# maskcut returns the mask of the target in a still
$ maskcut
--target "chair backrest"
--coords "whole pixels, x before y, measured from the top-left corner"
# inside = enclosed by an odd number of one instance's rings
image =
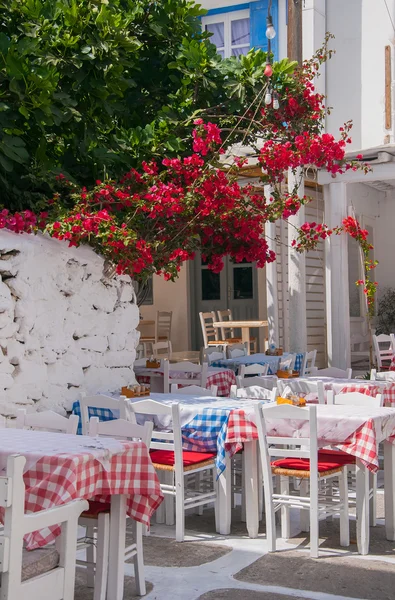
[[[333,367],[327,367],[329,368],[319,369],[315,368],[311,375],[319,377],[321,376],[324,377],[351,379],[352,377],[352,369],[348,368],[345,370]]]
[[[201,365],[195,364],[188,361],[184,361],[182,362],[169,364],[169,361],[165,360],[163,361],[164,377],[164,392],[168,394],[170,387],[170,383],[174,384],[187,385],[195,384],[206,388],[208,368],[208,363],[204,363]]]
[[[271,462],[273,457],[280,458],[310,458],[310,486],[312,495],[318,493],[318,451],[316,406],[301,408],[289,405],[256,404],[255,409],[256,425],[257,425],[261,460],[263,475],[264,487],[268,486],[266,492],[273,494],[273,482]],[[280,437],[268,436],[266,432],[272,428],[267,421],[283,420],[304,421],[308,423],[307,437]]]
[[[203,339],[203,343],[204,347],[208,346],[209,342],[213,342],[218,341],[219,337],[218,333],[218,329],[213,327],[212,323],[216,321],[216,316],[214,310],[209,312],[199,312],[199,316],[201,325]]]
[[[360,392],[350,392],[338,394],[334,395],[333,390],[327,390],[327,404],[350,405],[360,406],[375,407],[383,407],[383,395],[379,393],[375,396],[371,396]]]
[[[153,344],[152,345],[152,350],[154,358],[159,359],[166,358],[170,360],[172,356],[172,344],[170,340],[166,340],[168,341],[157,342]]]
[[[370,379],[374,381],[374,380],[381,381],[387,381],[391,382],[395,381],[395,371],[391,371],[379,372],[378,373],[376,369],[372,369]]]
[[[116,438],[124,440],[141,440],[147,446],[148,450],[150,447],[153,428],[153,423],[150,421],[146,421],[143,426],[123,419],[118,419],[110,421],[99,421],[99,417],[91,417],[89,424],[89,435],[93,437],[98,436]]]
[[[204,348],[203,351],[203,360],[206,359],[209,365],[213,362],[218,360],[222,360],[226,359],[226,352],[224,351],[222,346],[216,346],[212,345],[214,346],[209,346]]]
[[[236,379],[238,388],[243,388],[248,387],[252,385],[261,387],[266,389],[271,390],[275,387],[277,387],[277,376],[257,376],[247,377],[237,376]]]
[[[316,349],[309,352],[304,353],[301,370],[300,374],[301,376],[305,376],[312,375],[314,371],[315,364],[317,352],[317,350]]]
[[[145,417],[151,420],[156,416],[161,415],[166,415],[169,419],[169,429],[164,430],[154,428],[151,444],[151,450],[169,450],[174,452],[175,462],[175,473],[176,479],[181,487],[183,484],[183,468],[182,445],[182,439],[180,415],[179,404],[175,402],[169,405],[149,399],[130,402],[130,408],[136,419],[136,414]]]
[[[157,315],[155,329],[155,341],[158,342],[163,341],[170,340],[171,333],[172,317],[172,311],[157,311]]]
[[[239,388],[235,385],[231,385],[231,393],[230,397],[236,399],[252,399],[267,400],[273,402],[276,400],[278,394],[277,391],[277,387],[273,387],[271,390],[256,384],[252,384],[251,386],[247,386],[243,388]]]
[[[0,506],[4,508],[4,530],[1,537],[1,598],[5,600],[28,598],[70,598],[74,587],[76,544],[77,542],[78,519],[82,512],[89,508],[87,500],[76,500],[57,507],[41,510],[37,512],[25,514],[25,487],[23,477],[26,460],[24,456],[10,455],[7,459],[6,475],[0,478]],[[29,573],[24,572],[23,549],[24,536],[35,531],[48,528],[61,525],[59,560],[58,565],[44,573],[31,574],[32,566],[28,569]],[[36,550],[32,550],[29,557],[29,562],[43,561],[43,557],[39,555],[34,557]]]
[[[143,359],[145,355],[145,348],[144,344],[138,344],[136,348],[136,360]]]
[[[228,358],[232,359],[237,358],[248,355],[247,343],[236,343],[234,344],[228,345],[226,349],[227,355]]]
[[[217,310],[218,320],[219,321],[224,322],[233,320],[232,313],[233,312],[229,309],[224,309],[226,310]],[[234,338],[234,329],[229,327],[222,327],[221,330],[221,336],[223,340],[229,339],[230,338]]]
[[[269,366],[268,362],[265,364],[258,364],[240,365],[238,372],[239,376],[243,378],[248,375],[265,376],[268,374]]]
[[[300,393],[305,395],[312,394],[316,394],[319,404],[325,404],[325,396],[324,385],[321,380],[301,380],[285,379],[283,380],[279,379],[277,383],[278,391],[281,397],[286,391],[287,386],[291,391],[292,393],[296,394]]]
[[[128,406],[126,397],[122,396],[118,399],[103,395],[88,396],[84,393],[82,393],[80,399],[81,422],[83,435],[88,435],[89,431],[89,426],[90,416],[98,416],[89,414],[89,409],[96,409],[100,414],[100,410],[119,411],[115,413],[122,419],[128,420]]]
[[[379,334],[381,335],[373,335],[373,343],[376,360],[378,369],[380,369],[384,366],[383,363],[384,360],[390,361],[392,358],[395,351],[395,347],[393,345],[394,339],[393,335]]]
[[[23,429],[27,428],[37,430],[51,431],[72,434],[76,434],[78,429],[79,419],[77,415],[72,415],[68,418],[60,415],[52,411],[46,411],[27,414],[26,409],[18,409],[15,423],[15,427],[19,429]]]
[[[212,396],[217,397],[218,388],[216,385],[212,385],[208,388],[203,387],[195,385],[188,385],[184,387],[180,387],[176,384],[172,383],[171,386],[171,393],[191,395],[198,396]]]

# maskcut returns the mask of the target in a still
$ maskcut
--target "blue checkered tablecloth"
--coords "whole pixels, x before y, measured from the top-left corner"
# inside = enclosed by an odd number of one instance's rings
[[[284,353],[281,357],[268,355],[261,353],[230,359],[224,359],[212,362],[210,366],[231,369],[237,374],[240,365],[244,365],[257,364],[262,365],[269,364],[269,369],[268,374],[274,375],[276,374],[279,361],[287,359],[290,353]],[[303,353],[297,353],[294,368],[297,372],[301,370],[303,359]]]
[[[195,415],[189,422],[183,424],[182,429],[183,446],[184,450],[200,452],[209,452],[216,453],[216,465],[218,477],[225,470],[226,460],[226,456],[225,443],[229,417],[234,407],[225,407],[221,405],[221,407],[202,407],[196,408]],[[96,417],[103,421],[113,420],[120,417],[118,411],[106,409],[100,409],[89,406],[89,418]],[[80,417],[79,426],[77,431],[80,435],[82,431],[80,405],[78,400],[73,405],[72,412]]]

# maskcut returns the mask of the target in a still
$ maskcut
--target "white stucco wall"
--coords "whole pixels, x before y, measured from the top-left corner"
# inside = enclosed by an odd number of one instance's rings
[[[171,339],[173,351],[184,351],[190,349],[189,293],[187,265],[183,265],[180,272],[179,277],[176,282],[165,281],[163,277],[159,276],[154,276],[153,281],[153,305],[144,305],[140,307],[140,313],[144,320],[155,320],[157,311],[172,311],[172,322]],[[146,331],[149,335],[155,332],[153,327],[150,331]],[[194,318],[198,318],[197,314]]]
[[[134,382],[133,367],[137,337],[138,311],[130,277],[116,277],[110,280],[103,277],[103,259],[88,248],[68,248],[68,244],[39,235],[18,235],[2,230],[0,238],[0,414],[13,415],[18,407],[25,406],[30,410],[50,408],[59,412],[69,409],[82,390],[88,393],[119,391],[122,385]]]
[[[385,79],[385,60],[384,49],[386,45],[394,46],[394,31],[384,2],[373,0],[326,0],[326,30],[336,35],[330,46],[336,49],[336,53],[326,65],[326,82],[327,104],[334,108],[327,119],[327,131],[334,132],[347,120],[352,119],[354,123],[352,134],[353,144],[349,148],[367,148],[383,144],[386,135],[390,133],[392,142],[394,128],[390,131],[384,128]],[[395,0],[387,0],[388,8],[395,22]]]

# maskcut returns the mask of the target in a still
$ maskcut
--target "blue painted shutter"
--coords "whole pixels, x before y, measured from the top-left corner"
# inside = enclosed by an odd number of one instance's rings
[[[268,0],[260,0],[255,2],[250,2],[250,20],[251,42],[251,48],[260,49],[267,52],[268,46],[268,41],[266,37],[266,19],[268,12]],[[278,37],[279,33],[278,26],[278,0],[273,0],[271,13],[273,18],[273,24],[277,34],[275,38],[271,42],[271,47],[275,60],[278,60]]]

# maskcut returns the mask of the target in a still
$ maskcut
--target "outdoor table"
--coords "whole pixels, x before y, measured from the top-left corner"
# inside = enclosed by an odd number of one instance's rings
[[[268,320],[246,320],[240,321],[232,320],[230,321],[223,321],[213,322],[212,325],[215,328],[220,329],[222,328],[241,329],[242,335],[242,342],[247,344],[247,350],[249,355],[250,351],[250,329],[255,328],[268,327]]]
[[[178,402],[180,406],[180,416],[182,429],[183,449],[191,451],[212,452],[217,454],[216,459],[216,465],[218,477],[218,489],[220,510],[218,533],[226,535],[230,534],[231,516],[231,473],[230,460],[233,455],[244,446],[244,452],[246,476],[245,480],[246,498],[246,524],[250,537],[256,537],[258,532],[255,521],[255,507],[249,504],[254,500],[257,489],[257,465],[256,442],[258,436],[256,427],[246,415],[244,409],[249,406],[252,415],[255,400],[244,400],[244,401],[207,396],[200,396],[172,393],[154,393],[149,396],[154,400],[167,404]],[[115,411],[89,408],[89,417],[96,416],[103,420],[109,420],[120,416]],[[169,427],[169,417],[162,415],[154,418],[155,426]],[[73,404],[73,413],[80,417],[79,401]],[[138,402],[139,398],[128,400],[132,402]]]
[[[291,378],[290,384],[294,390],[298,390],[298,383],[301,383],[302,392],[311,382],[311,391],[313,394],[316,390],[315,385],[317,381],[322,381],[324,385],[324,391],[332,390],[336,394],[352,392],[359,392],[374,396],[379,393],[383,394],[385,407],[391,407],[395,408],[395,382],[368,380],[349,379],[313,376],[309,377]],[[287,385],[287,381],[283,380],[284,385]]]
[[[96,438],[59,433],[26,430],[10,428],[1,430],[0,439],[0,469],[4,469],[9,455],[16,454],[23,455],[26,459],[24,476],[25,490],[25,511],[35,512],[55,506],[59,506],[75,499],[86,499],[104,502],[111,502],[110,523],[110,552],[111,560],[109,566],[107,600],[122,600],[124,581],[124,561],[126,514],[138,521],[148,525],[152,514],[161,503],[163,499],[159,481],[151,461],[147,447],[142,442],[124,441],[107,438]],[[26,535],[25,540],[27,549],[35,549],[54,541],[60,533],[60,526],[55,526]]]
[[[240,365],[245,365],[258,364],[262,365],[269,364],[269,374],[274,375],[277,371],[279,362],[283,359],[287,359],[290,355],[290,353],[285,353],[281,356],[266,355],[265,353],[256,353],[256,354],[234,358],[216,360],[212,362],[212,366],[230,369],[237,373]],[[294,368],[297,372],[301,370],[303,359],[303,353],[297,353],[296,355],[295,366]]]
[[[236,378],[233,370],[209,366],[208,369],[207,386],[216,385],[218,389],[217,392],[219,396],[229,397],[231,386],[236,384]],[[151,388],[152,392],[163,393],[163,368],[154,369],[135,365],[134,369],[136,377],[139,383],[151,383]],[[169,373],[169,378],[172,379],[172,372],[174,377],[179,377],[180,373],[185,376],[181,365],[177,366],[177,371],[173,371],[170,364]],[[194,383],[193,378],[194,373],[188,373],[191,377],[191,385]]]

